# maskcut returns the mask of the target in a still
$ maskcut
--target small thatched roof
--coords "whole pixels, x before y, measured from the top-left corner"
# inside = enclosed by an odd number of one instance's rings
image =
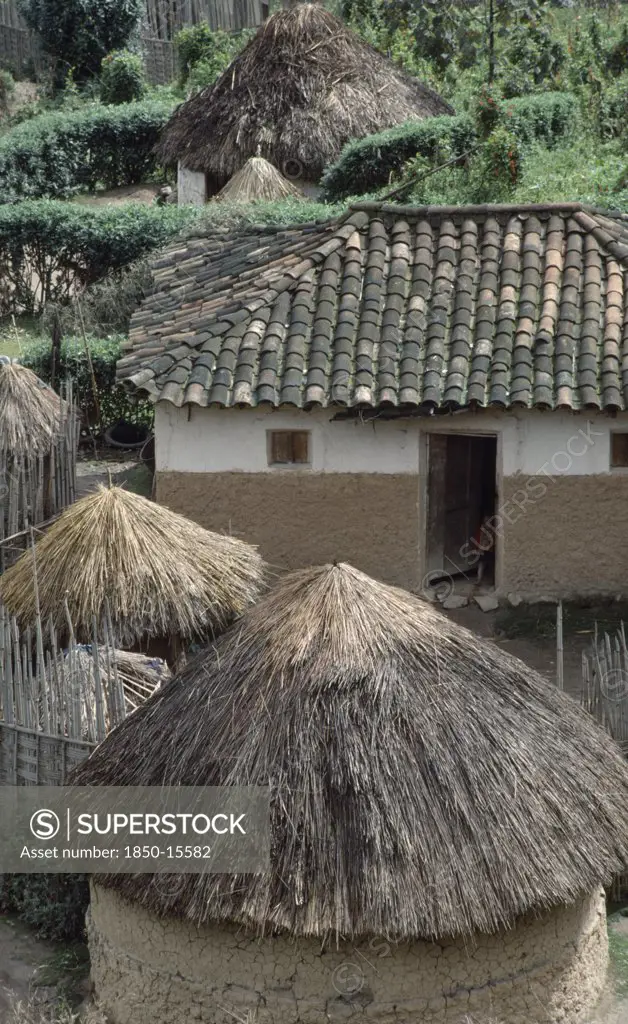
[[[213,197],[213,201],[247,202],[262,201],[271,201],[289,198],[304,198],[298,188],[289,181],[270,163],[262,157],[255,156],[250,158],[240,170],[236,172],[218,194]]]
[[[336,159],[345,143],[406,121],[453,113],[453,109],[433,91],[403,71],[350,30],[343,22],[317,3],[302,3],[288,10],[280,10],[270,17],[217,81],[178,107],[164,130],[157,151],[163,163],[180,162],[190,170],[210,172],[222,183],[243,166],[246,159],[259,153],[285,173],[317,181],[326,165]]]
[[[0,452],[20,457],[47,455],[60,435],[63,418],[66,414],[67,408],[58,395],[31,370],[13,362],[0,361]]]
[[[347,565],[326,566],[293,573],[236,624],[208,651],[118,727],[79,769],[74,782],[84,785],[271,785],[272,869],[267,875],[187,875],[177,896],[163,896],[149,876],[105,876],[102,881],[159,914],[175,914],[200,922],[225,920],[302,935],[380,935],[433,938],[495,931],[525,913],[570,903],[599,885],[628,863],[628,767],[610,738],[571,699],[517,659],[452,622],[419,598],[376,582]]]
[[[122,646],[131,646],[146,638],[188,638],[218,634],[258,596],[263,580],[263,562],[256,548],[237,539],[207,531],[191,521],[150,500],[118,487],[102,487],[68,507],[35,546],[39,600],[43,622],[51,620],[63,635],[68,624],[63,599],[67,598],[70,617],[78,641],[90,643],[93,635],[93,615],[99,624],[108,604],[115,641]],[[33,582],[33,552],[27,551],[0,579],[0,600],[25,629],[36,620],[36,597]]]

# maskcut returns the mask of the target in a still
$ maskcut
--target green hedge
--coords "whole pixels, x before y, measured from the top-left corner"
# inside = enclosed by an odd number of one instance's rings
[[[350,196],[357,196],[386,186],[394,175],[398,175],[407,161],[419,155],[433,161],[442,153],[445,158],[462,155],[478,142],[475,122],[467,115],[455,115],[428,119],[420,122],[409,122],[346,145],[341,153],[339,159],[326,170],[322,180],[322,198],[326,201],[337,201]],[[500,102],[500,121],[508,127],[523,145],[537,140],[550,147],[555,140],[568,134],[577,126],[579,115],[579,105],[576,96],[566,93],[544,93]]]
[[[558,141],[577,129],[580,117],[580,104],[577,97],[570,93],[549,92],[502,101],[500,105],[502,113],[501,120],[523,145],[529,145],[536,141],[551,148]]]
[[[475,143],[475,128],[472,119],[466,115],[429,118],[419,122],[407,122],[384,131],[347,144],[343,149],[337,161],[326,170],[321,183],[323,200],[331,202],[362,194],[386,185],[393,175],[399,174],[407,161],[418,155],[433,158],[440,149],[447,148],[451,155],[462,154]]]
[[[72,379],[75,399],[81,409],[84,424],[97,427],[110,425],[122,419],[152,427],[154,412],[152,404],[146,401],[139,402],[130,396],[123,387],[116,382],[116,365],[121,355],[121,337],[113,335],[105,338],[87,337],[67,337],[62,339],[59,366],[56,371],[57,379]],[[42,339],[28,345],[20,359],[21,363],[31,369],[43,380],[50,384],[51,378],[51,348],[50,339]],[[92,376],[92,369],[97,393],[95,397]]]
[[[92,106],[73,112],[54,112],[40,115],[15,127],[0,138],[0,203],[14,203],[27,198],[66,198],[78,192],[138,183],[155,171],[156,162],[153,150],[160,133],[172,110],[172,103],[152,100],[115,106]]]
[[[33,929],[39,938],[59,942],[80,941],[84,939],[85,917],[89,903],[89,886],[87,876],[80,874],[61,875],[53,874],[37,874],[15,875],[0,875],[0,913],[5,912],[17,914],[18,918]]]
[[[64,303],[83,288],[110,273],[121,269],[163,244],[196,216],[196,208],[169,206],[158,207],[132,203],[119,206],[92,207],[52,200],[29,200],[15,205],[0,206],[0,316],[21,313],[39,313],[48,302]]]

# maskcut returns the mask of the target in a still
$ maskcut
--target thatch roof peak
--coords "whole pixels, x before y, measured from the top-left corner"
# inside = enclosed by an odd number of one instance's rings
[[[46,384],[31,370],[15,362],[0,360],[0,451],[18,457],[46,455],[50,452],[61,433],[63,418],[66,414],[67,406],[50,386]]]
[[[429,604],[343,564],[302,570],[286,577],[203,655],[112,734],[78,770],[77,783],[93,785],[270,785],[273,838],[270,873],[256,876],[187,876],[177,897],[163,897],[148,876],[109,876],[103,881],[158,913],[183,915],[198,922],[225,920],[302,935],[387,935],[402,938],[437,938],[499,929],[523,914],[569,903],[608,879],[628,861],[628,767],[609,737],[567,696],[517,659],[444,617]]]
[[[191,170],[209,172],[222,184],[252,156],[262,155],[288,176],[316,181],[327,164],[337,158],[344,143],[405,121],[454,112],[451,107],[429,88],[403,71],[349,29],[341,20],[317,3],[301,3],[273,14],[214,84],[187,100],[176,110],[165,129],[157,153],[166,164],[178,161]]]
[[[62,634],[67,626],[64,601],[66,597],[71,619],[78,641],[91,642],[94,616],[99,624],[108,605],[116,643],[128,647],[148,637],[189,639],[219,633],[258,596],[263,584],[264,564],[256,548],[236,538],[209,532],[191,521],[150,500],[119,487],[102,487],[68,507],[35,545],[39,599],[43,622],[51,619]],[[0,579],[0,599],[25,628],[36,620],[36,601],[33,583],[33,552],[27,551]]]

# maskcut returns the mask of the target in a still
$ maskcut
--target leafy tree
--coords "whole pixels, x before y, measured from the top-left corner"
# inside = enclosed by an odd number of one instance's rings
[[[497,38],[507,36],[515,26],[537,27],[549,0],[383,0],[383,15],[390,30],[405,26],[413,31],[419,50],[443,70],[454,57],[462,67],[469,67],[481,60],[486,63],[488,83],[494,82],[497,70]]]
[[[80,84],[98,75],[103,58],[110,52],[124,47],[138,22],[142,9],[142,0],[19,0],[20,11],[29,28],[39,35],[43,50],[53,58],[55,66],[55,87],[61,87],[69,70],[73,71],[74,80]]]

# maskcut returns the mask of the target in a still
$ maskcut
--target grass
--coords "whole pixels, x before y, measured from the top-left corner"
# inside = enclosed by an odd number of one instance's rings
[[[589,136],[584,136],[576,140],[554,148],[535,147],[526,154],[523,163],[522,175],[513,195],[513,202],[528,203],[570,201],[580,201],[593,205],[601,205],[628,210],[628,193],[612,191],[626,165],[626,157],[621,144],[616,141],[602,142]]]
[[[89,972],[89,953],[86,944],[77,942],[59,948],[52,957],[43,963],[36,972],[36,982],[37,986],[55,987],[61,1000],[69,1006],[75,1005],[82,997],[79,988]]]
[[[26,1001],[15,1002],[9,1013],[9,1018],[2,1024],[107,1024],[107,1019],[103,1013],[96,1008],[88,1009],[85,1014],[80,1015],[62,1003],[55,1007],[37,1005],[39,1004],[32,998]]]

